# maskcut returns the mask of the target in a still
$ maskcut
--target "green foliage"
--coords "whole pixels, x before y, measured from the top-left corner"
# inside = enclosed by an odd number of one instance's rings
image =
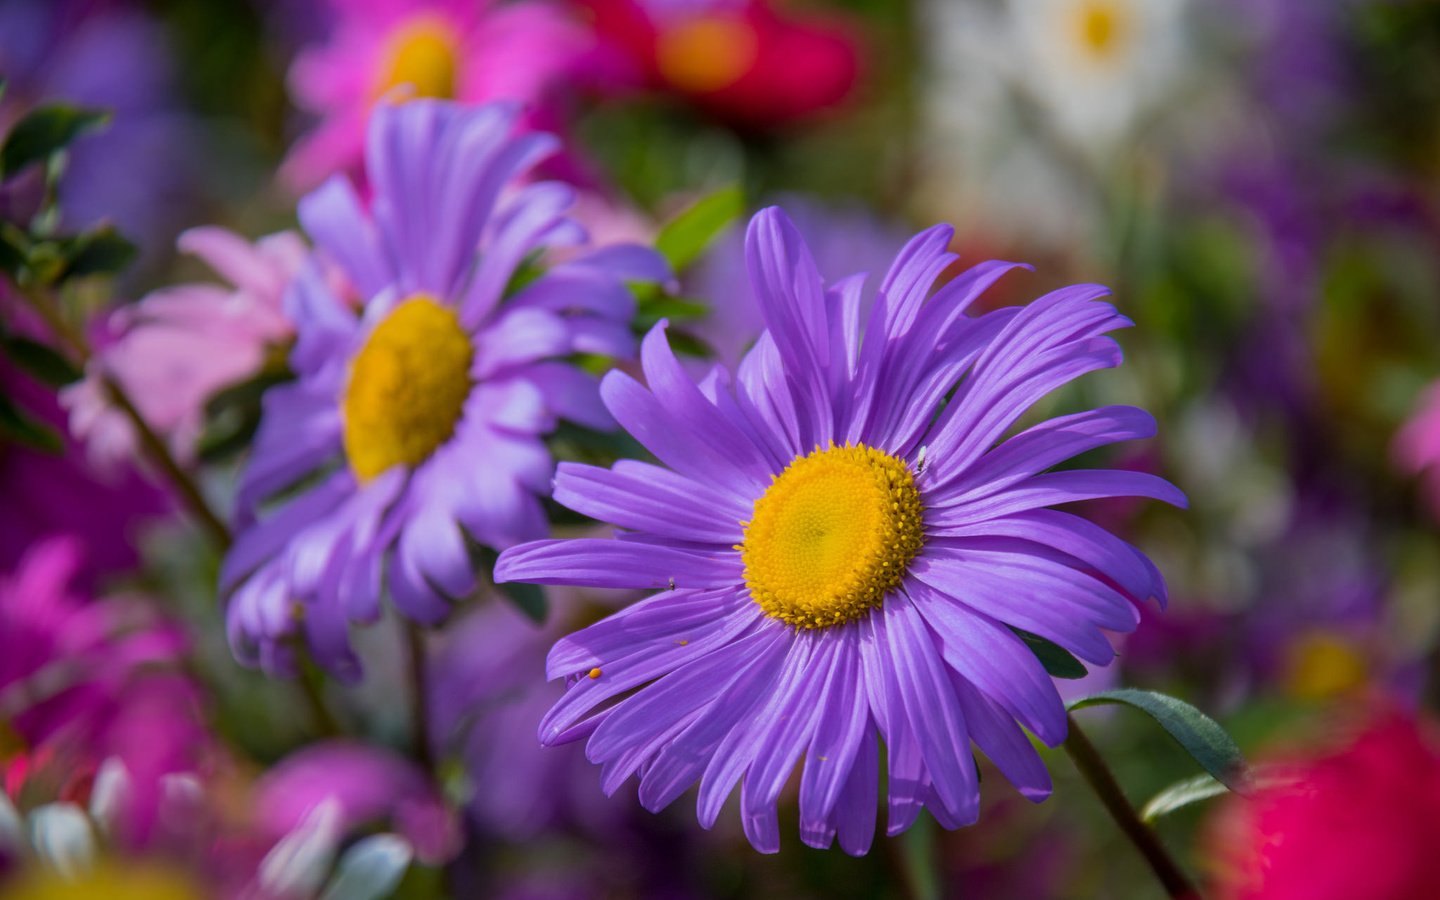
[[[1087,674],[1087,670],[1083,664],[1067,651],[1047,639],[1012,626],[1011,630],[1022,639],[1052,677],[1070,680],[1084,678]]]
[[[25,337],[0,331],[0,352],[17,366],[40,381],[53,387],[62,387],[79,380],[83,375],[72,363],[49,346]]]
[[[1096,694],[1074,701],[1067,706],[1072,711],[1102,704],[1126,705],[1146,713],[1162,726],[1205,771],[1230,790],[1244,790],[1246,775],[1246,763],[1238,747],[1230,736],[1219,724],[1191,705],[1173,697],[1155,692],[1132,689],[1117,689]]]
[[[59,434],[47,425],[33,417],[21,408],[7,394],[0,394],[0,439],[7,439],[45,452],[58,454],[64,448]]]
[[[16,124],[0,147],[0,179],[9,178],[30,165],[47,160],[85,133],[102,127],[108,123],[110,116],[108,112],[83,108],[64,104],[50,104],[33,109]]]
[[[715,239],[744,212],[745,200],[743,192],[739,186],[731,185],[708,194],[684,210],[663,226],[656,239],[655,246],[676,272],[682,271],[700,257]]]

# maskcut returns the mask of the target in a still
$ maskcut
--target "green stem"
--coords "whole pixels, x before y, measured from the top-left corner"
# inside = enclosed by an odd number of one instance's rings
[[[415,757],[433,777],[435,773],[435,760],[431,748],[429,732],[429,682],[427,669],[428,659],[425,634],[419,626],[411,622],[406,622],[403,627],[407,645],[410,673],[410,686],[412,694],[412,743]]]
[[[102,385],[112,403],[129,419],[144,453],[172,484],[184,505],[219,549],[225,551],[233,540],[228,528],[206,499],[196,482],[174,457],[164,440],[154,431],[117,379],[105,372],[101,377]],[[54,305],[34,290],[17,284],[19,291],[50,328],[56,339],[67,345],[77,358],[81,369],[85,368],[93,356],[93,351],[83,334],[72,328],[59,314]]]
[[[1064,749],[1125,836],[1140,852],[1161,883],[1169,897],[1198,899],[1200,894],[1160,842],[1155,832],[1143,822],[1129,802],[1107,764],[1071,715],[1068,720],[1068,734]]]

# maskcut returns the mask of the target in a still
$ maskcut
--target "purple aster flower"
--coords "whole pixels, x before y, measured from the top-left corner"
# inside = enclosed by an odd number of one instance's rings
[[[547,532],[540,497],[548,492],[553,464],[542,438],[562,417],[593,428],[611,424],[597,402],[595,380],[562,359],[577,352],[629,356],[634,300],[622,280],[666,277],[660,257],[637,246],[615,246],[569,259],[537,275],[526,267],[523,287],[507,295],[521,265],[549,248],[582,242],[585,232],[566,216],[574,191],[558,183],[517,184],[519,176],[557,146],[548,134],[517,134],[518,107],[499,104],[476,108],[438,101],[419,100],[378,109],[368,130],[367,165],[373,198],[367,210],[351,182],[339,175],[301,201],[302,227],[353,285],[362,300],[359,317],[314,265],[301,270],[284,301],[297,334],[290,362],[298,378],[267,393],[252,458],[243,475],[238,495],[240,535],[221,572],[232,645],[241,659],[285,672],[292,661],[285,640],[302,630],[320,662],[347,678],[359,675],[346,625],[377,618],[383,579],[397,610],[414,621],[437,624],[477,583],[468,542],[504,548]]]
[[[668,805],[699,780],[699,822],[709,828],[738,781],[743,827],[757,850],[779,850],[777,799],[801,759],[800,830],[806,844],[866,853],[876,824],[880,738],[887,745],[889,834],[903,832],[926,806],[946,828],[975,821],[980,799],[971,741],[1032,801],[1047,797],[1051,779],[1022,727],[1053,747],[1066,737],[1066,714],[1052,681],[1015,629],[1042,636],[1096,666],[1115,657],[1106,633],[1133,630],[1144,598],[1165,599],[1163,580],[1146,556],[1106,531],[1053,505],[1109,496],[1144,496],[1184,505],[1180,491],[1149,473],[1101,470],[1046,471],[1082,451],[1155,433],[1154,419],[1140,409],[1114,406],[1044,421],[1000,442],[1031,403],[1079,375],[1120,363],[1119,348],[1105,333],[1128,325],[1093,284],[1062,288],[1026,306],[969,317],[965,308],[1015,263],[985,262],[930,292],[951,261],[949,226],[932,227],[907,243],[884,278],[861,342],[860,278],[825,285],[804,242],[780,209],[757,214],[747,233],[747,267],[768,328],[732,377],[719,367],[698,384],[686,377],[660,325],[644,339],[640,357],[649,390],[622,372],[607,374],[600,390],[609,410],[664,466],[623,459],[610,470],[562,463],[555,481],[556,501],[621,528],[616,540],[540,541],[503,552],[496,578],[662,591],[557,643],[548,658],[548,675],[569,680],[569,689],[540,724],[543,744],[585,739],[608,792],[639,772],[639,800],[652,811]]]
[[[779,198],[808,244],[822,277],[830,279],[857,272],[879,272],[885,269],[909,235],[860,206],[828,206],[801,195]],[[687,294],[706,300],[711,305],[708,314],[696,326],[696,331],[714,348],[721,362],[732,367],[766,327],[745,271],[743,231],[737,227],[722,237],[684,279]],[[874,296],[871,288],[862,303],[862,316]]]

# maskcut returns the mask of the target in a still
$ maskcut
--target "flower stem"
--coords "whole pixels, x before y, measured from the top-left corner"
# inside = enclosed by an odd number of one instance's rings
[[[1151,868],[1171,898],[1197,898],[1201,895],[1161,843],[1153,830],[1142,821],[1124,794],[1110,769],[1072,715],[1068,720],[1068,736],[1063,748],[1098,797],[1127,839],[1134,844]]]
[[[410,671],[410,684],[412,695],[412,743],[415,757],[430,775],[435,775],[435,762],[429,739],[429,699],[428,658],[425,634],[417,624],[406,621],[403,627],[408,651]]]
[[[229,529],[207,501],[195,480],[177,461],[162,438],[152,428],[117,379],[107,373],[100,375],[103,386],[111,401],[131,422],[143,451],[172,484],[186,508],[222,553],[228,548],[232,540]],[[83,370],[93,358],[93,351],[83,333],[71,327],[59,314],[54,305],[32,288],[17,284],[19,291],[50,329],[56,339],[69,347]]]

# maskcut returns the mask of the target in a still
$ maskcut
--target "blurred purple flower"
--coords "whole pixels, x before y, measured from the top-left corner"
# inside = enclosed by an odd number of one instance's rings
[[[614,829],[633,804],[608,801],[598,790],[594,769],[577,747],[547,748],[535,741],[536,726],[564,689],[545,680],[545,654],[564,630],[564,618],[552,615],[551,623],[542,628],[526,618],[508,602],[496,598],[445,630],[432,656],[432,742],[442,755],[458,754],[472,783],[467,812],[480,832],[511,842],[521,842],[550,828],[579,826],[598,836]]]
[[[167,244],[186,204],[191,159],[186,153],[189,123],[177,109],[169,48],[161,29],[133,4],[101,0],[0,0],[0,71],[8,80],[0,107],[0,132],[5,131],[22,113],[41,101],[64,101],[111,110],[115,117],[103,131],[81,138],[72,147],[60,197],[64,220],[72,230],[109,218],[145,248]],[[6,196],[0,193],[0,213],[6,212]]]
[[[353,183],[338,175],[300,203],[305,230],[355,287],[363,302],[361,316],[309,266],[294,282],[285,301],[298,335],[289,359],[298,379],[266,392],[260,429],[238,495],[240,534],[222,569],[221,591],[233,593],[226,616],[232,646],[241,659],[284,673],[293,663],[288,638],[303,629],[318,662],[345,678],[359,678],[359,663],[349,643],[348,625],[378,618],[383,584],[399,613],[414,621],[438,624],[477,583],[467,540],[499,549],[547,532],[540,497],[549,493],[553,462],[542,438],[562,417],[589,427],[609,428],[594,378],[565,360],[578,352],[628,357],[635,346],[629,323],[636,303],[624,280],[661,280],[669,275],[659,255],[634,245],[614,245],[535,272],[532,255],[585,243],[585,233],[568,215],[575,193],[562,183],[517,181],[559,144],[550,135],[518,131],[518,108],[510,103],[471,107],[430,99],[380,107],[371,121],[367,158],[374,198],[367,209]],[[261,506],[308,479],[307,487],[262,511]],[[510,295],[518,272],[528,278]]]

